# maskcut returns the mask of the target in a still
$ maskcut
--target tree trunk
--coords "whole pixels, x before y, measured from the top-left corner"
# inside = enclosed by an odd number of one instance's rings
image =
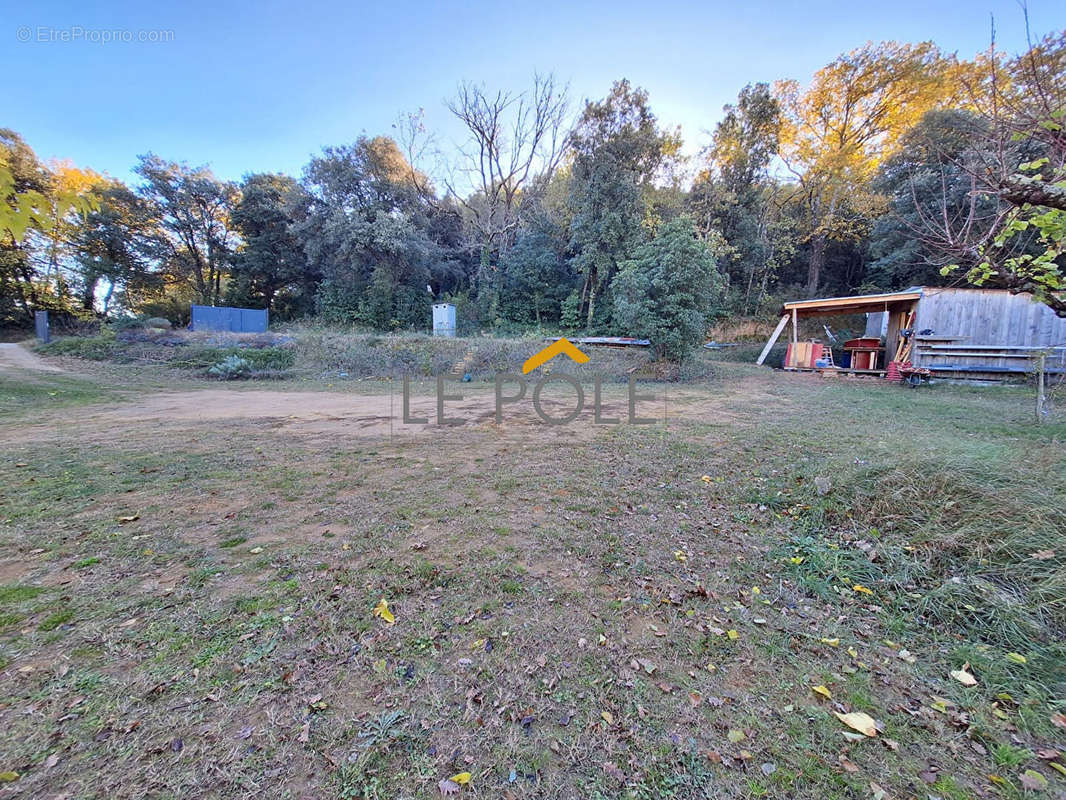
[[[825,260],[825,254],[827,242],[824,234],[816,234],[811,240],[811,250],[809,262],[807,286],[807,293],[808,297],[815,297],[817,292],[821,273]]]

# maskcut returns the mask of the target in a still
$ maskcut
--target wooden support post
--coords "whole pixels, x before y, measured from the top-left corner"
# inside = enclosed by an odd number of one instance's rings
[[[756,362],[757,365],[762,365],[765,359],[779,337],[785,326],[789,320],[789,315],[785,314],[781,318],[775,329],[764,347]]]
[[[1037,384],[1036,405],[1035,412],[1037,424],[1041,424],[1044,420],[1046,399],[1045,388],[1046,353],[1041,353],[1038,358],[1037,363]]]
[[[797,309],[793,308],[792,311],[792,342],[795,343],[798,341],[798,316]]]

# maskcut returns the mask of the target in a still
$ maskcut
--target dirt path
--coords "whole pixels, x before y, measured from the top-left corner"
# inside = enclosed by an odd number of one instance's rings
[[[51,372],[62,372],[59,368],[47,363],[35,354],[17,344],[9,343],[0,343],[0,373],[14,369]]]

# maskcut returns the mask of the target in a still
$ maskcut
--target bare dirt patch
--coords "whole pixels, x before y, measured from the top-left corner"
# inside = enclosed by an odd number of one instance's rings
[[[0,372],[6,372],[14,370],[22,370],[52,372],[62,372],[59,368],[46,362],[35,354],[17,344],[9,343],[0,343]]]

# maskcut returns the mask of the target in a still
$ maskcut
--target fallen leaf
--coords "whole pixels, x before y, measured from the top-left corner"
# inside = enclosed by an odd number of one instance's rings
[[[745,739],[746,737],[743,731],[736,729],[732,729],[728,731],[727,737],[728,741],[735,744]]]
[[[933,696],[932,701],[930,705],[933,709],[942,713],[948,713],[949,707],[954,706],[954,703],[944,698]]]
[[[904,648],[898,651],[897,655],[900,659],[912,664],[917,661],[917,657]]]
[[[602,718],[608,725],[614,725],[614,718],[610,711],[604,711],[600,713]]]
[[[1018,653],[1010,652],[1005,655],[1005,659],[1013,663],[1021,665],[1028,663],[1026,657]]]
[[[873,591],[866,587],[858,584],[853,585],[853,591],[869,595],[874,595]]]
[[[261,546],[252,547],[249,551],[250,554],[259,554],[263,552],[263,548]]]
[[[11,771],[4,771],[0,773],[0,783],[10,783],[18,780],[20,776],[19,772]]]
[[[966,686],[977,686],[977,681],[974,675],[973,675],[964,668],[959,670],[954,670],[950,672],[950,676],[957,681]]]
[[[766,776],[773,774],[776,770],[776,764],[772,762],[766,762],[762,764],[761,763],[760,768],[761,772]]]
[[[1030,557],[1039,560],[1049,560],[1054,558],[1056,554],[1055,550],[1047,549],[1042,550],[1030,554]]]
[[[735,629],[731,629],[727,631],[727,635],[730,640],[735,640],[739,638],[740,634]]]
[[[821,695],[827,699],[832,699],[832,695],[830,690],[823,685],[820,685],[812,687],[812,691],[817,694]]]
[[[862,712],[853,712],[846,714],[833,711],[834,715],[844,724],[853,729],[869,737],[874,737],[877,735],[876,724],[873,718]]]
[[[854,773],[859,771],[859,767],[849,760],[843,754],[839,754],[838,760],[844,770],[850,773]]]
[[[1057,762],[1049,762],[1049,766],[1054,769],[1065,777],[1066,777],[1066,766]]]
[[[447,779],[444,779],[438,782],[438,789],[442,795],[454,795],[459,793],[460,789],[459,785],[452,781]]]
[[[135,514],[127,516],[121,516],[117,518],[119,523],[126,523],[135,521],[139,519],[139,513],[135,513]]]
[[[1066,714],[1060,713],[1055,713],[1050,718],[1051,723],[1056,726],[1062,728],[1066,728]]]
[[[840,642],[839,638],[820,638],[821,643],[822,643],[832,647],[838,647]]]
[[[870,787],[872,794],[873,800],[885,800],[888,796],[887,791],[875,782],[871,782]]]
[[[382,598],[373,610],[373,615],[382,618],[387,623],[391,624],[395,622],[395,618],[388,606],[386,599]]]
[[[461,786],[469,784],[472,778],[472,774],[469,772],[462,772],[452,776],[449,780],[452,782]]]
[[[1019,780],[1024,788],[1034,791],[1045,791],[1048,786],[1048,781],[1043,775],[1031,769],[1028,769],[1019,775]]]

